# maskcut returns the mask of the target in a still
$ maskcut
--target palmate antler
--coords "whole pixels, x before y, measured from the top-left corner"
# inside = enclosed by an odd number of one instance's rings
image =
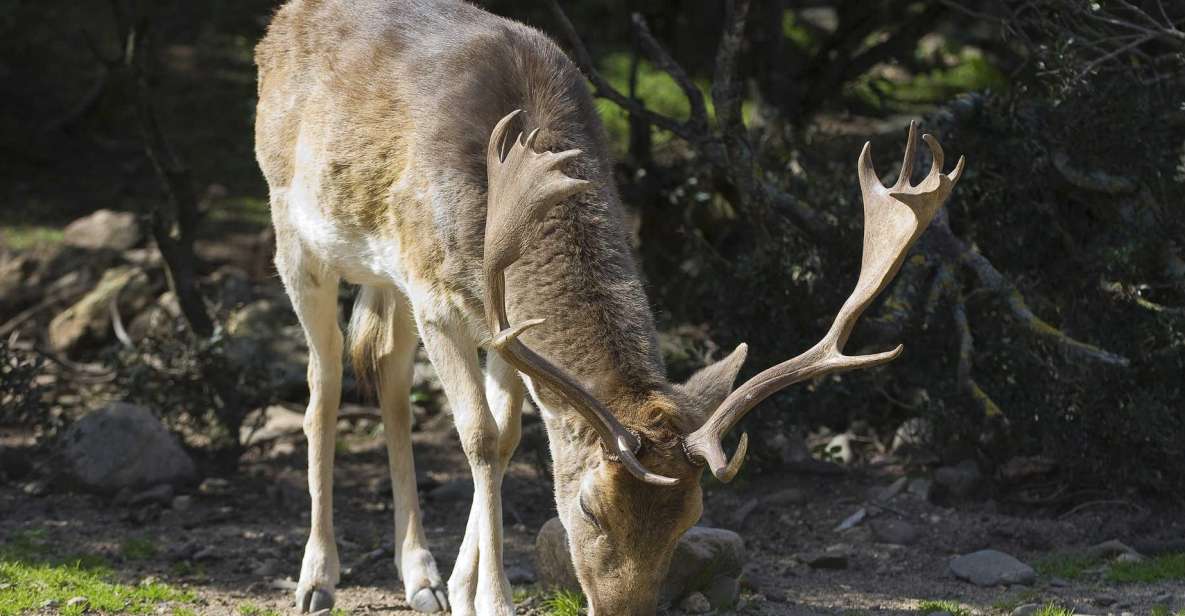
[[[580,155],[580,150],[569,150],[561,153],[535,152],[533,146],[538,133],[538,128],[525,138],[516,138],[507,150],[505,146],[510,123],[522,110],[516,110],[503,118],[492,131],[487,152],[488,196],[483,266],[487,292],[484,301],[487,322],[491,333],[490,346],[515,368],[538,384],[548,387],[585,418],[597,433],[605,447],[639,480],[658,485],[671,485],[678,481],[648,471],[637,459],[635,453],[640,445],[638,438],[626,428],[577,381],[518,340],[522,332],[544,323],[543,319],[533,319],[512,325],[507,315],[505,300],[505,269],[521,257],[525,243],[533,226],[538,225],[549,210],[567,198],[588,189],[589,182],[567,177],[560,169],[562,164]]]
[[[870,143],[866,143],[859,157],[858,172],[865,212],[862,266],[855,289],[839,311],[828,333],[813,347],[801,355],[761,372],[730,394],[703,425],[684,439],[685,450],[692,461],[707,465],[718,479],[727,482],[734,477],[743,463],[748,443],[747,434],[742,434],[737,451],[731,459],[726,458],[721,440],[751,409],[771,395],[792,384],[832,373],[884,364],[898,356],[903,347],[872,355],[848,356],[843,354],[843,348],[859,317],[896,274],[910,248],[949,196],[964,169],[965,160],[962,156],[950,176],[941,173],[944,157],[941,145],[929,134],[921,136],[932,151],[933,163],[928,176],[917,186],[910,185],[917,144],[917,125],[911,122],[904,160],[898,180],[890,189],[880,183],[871,163]]]

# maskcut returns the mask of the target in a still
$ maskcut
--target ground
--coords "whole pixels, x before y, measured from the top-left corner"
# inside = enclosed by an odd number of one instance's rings
[[[1080,556],[1086,547],[1108,539],[1150,544],[1183,536],[1180,512],[1098,504],[1064,517],[1004,514],[1005,504],[981,497],[941,506],[907,493],[896,496],[876,519],[904,518],[921,530],[919,541],[907,547],[877,543],[867,522],[838,533],[834,527],[869,501],[872,491],[892,483],[900,467],[887,466],[832,476],[786,474],[746,477],[727,487],[709,485],[704,523],[736,529],[746,540],[749,560],[738,614],[915,614],[945,606],[975,614],[1007,614],[1019,604],[1053,602],[1086,613],[1171,614],[1185,606],[1185,558],[1167,556],[1120,576],[1116,565]],[[41,562],[91,567],[139,600],[152,589],[144,603],[116,602],[147,613],[252,615],[290,612],[292,591],[308,526],[303,439],[296,434],[250,453],[237,473],[180,489],[181,503],[168,498],[131,505],[109,497],[72,492],[53,486],[43,493],[28,483],[0,484],[0,567],[0,611],[15,614],[14,566],[27,573]],[[343,422],[335,476],[336,523],[344,573],[336,600],[341,612],[352,614],[409,614],[391,559],[391,501],[380,427],[365,419]],[[413,435],[429,541],[443,571],[449,571],[462,537],[469,501],[466,466],[447,413],[424,420]],[[528,446],[520,451],[505,484],[506,567],[533,572],[534,533],[555,513],[549,484],[535,461],[530,434],[538,434],[538,418],[528,416]],[[979,588],[949,574],[949,557],[989,546],[1037,566],[1040,580],[1031,587]],[[516,599],[523,614],[562,614],[566,612],[535,585],[516,585]],[[845,569],[813,569],[799,561],[806,555],[830,549],[848,556]],[[63,595],[57,604],[30,614],[72,613]],[[3,436],[10,446],[21,437],[11,430]],[[52,465],[48,456],[34,464]]]

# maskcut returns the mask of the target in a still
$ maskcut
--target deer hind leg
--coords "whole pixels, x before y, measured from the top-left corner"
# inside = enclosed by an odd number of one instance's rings
[[[477,547],[478,565],[475,572],[466,562],[472,558],[472,546],[469,555],[463,554],[449,582],[450,604],[454,614],[466,616],[512,616],[515,612],[502,564],[501,471],[499,461],[499,427],[486,401],[477,345],[463,316],[457,311],[434,304],[431,298],[425,297],[424,301],[416,301],[416,317],[422,339],[454,411],[454,421],[473,475],[475,492],[466,542]]]
[[[411,437],[412,415],[409,397],[412,383],[415,351],[418,343],[416,328],[408,302],[397,290],[363,287],[356,303],[350,324],[351,352],[356,365],[362,362],[375,362],[378,396],[384,424],[394,504],[395,563],[403,582],[407,602],[418,612],[444,612],[449,606],[444,585],[435,561],[428,549],[418,498]]]
[[[333,607],[334,590],[340,576],[340,566],[334,534],[332,501],[333,471],[337,416],[340,402],[343,341],[337,318],[337,293],[339,277],[305,249],[290,230],[278,229],[276,263],[281,278],[305,333],[309,348],[308,379],[310,401],[303,420],[308,448],[308,483],[311,499],[310,534],[305,550],[296,595],[296,608],[302,612],[314,612]]]
[[[496,354],[492,353],[487,356],[485,375],[485,395],[498,427],[497,465],[496,471],[501,482],[510,460],[519,443],[521,435],[521,411],[526,389],[517,371]],[[480,538],[479,523],[482,513],[475,505],[470,512],[466,531],[450,581],[450,595],[467,598],[470,603],[475,602],[480,576],[483,572],[480,568]]]

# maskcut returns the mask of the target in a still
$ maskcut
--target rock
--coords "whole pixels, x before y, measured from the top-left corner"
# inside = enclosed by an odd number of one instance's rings
[[[135,214],[127,212],[119,212],[103,209],[69,223],[63,231],[63,244],[70,246],[93,250],[105,249],[120,252],[130,249],[141,240],[141,231]]]
[[[527,567],[519,565],[512,565],[506,568],[507,579],[510,583],[516,585],[527,585],[535,583],[536,577],[533,571]]]
[[[198,489],[199,493],[212,496],[223,495],[229,492],[231,487],[230,483],[227,479],[218,477],[209,477],[202,481]]]
[[[166,505],[171,502],[174,494],[174,490],[172,486],[168,484],[160,484],[136,494],[132,496],[128,499],[128,504],[133,507],[151,503]]]
[[[84,488],[113,494],[123,488],[135,489],[162,484],[175,484],[193,480],[195,473],[194,462],[156,417],[146,408],[121,402],[117,402],[91,412],[72,425],[62,437],[62,451],[67,472]]]
[[[885,518],[872,521],[869,525],[876,540],[881,543],[897,545],[911,545],[917,541],[920,535],[919,530],[913,525],[905,521],[892,518]]]
[[[680,609],[684,612],[690,614],[703,614],[711,611],[712,607],[706,596],[698,592],[693,592],[686,596],[679,604]]]
[[[824,457],[829,460],[841,462],[846,465],[852,462],[854,454],[851,444],[853,435],[849,433],[842,433],[836,435],[830,439],[824,449]]]
[[[1120,556],[1124,554],[1130,554],[1139,555],[1139,553],[1131,547],[1122,542],[1113,539],[1105,541],[1087,548],[1086,554],[1093,559],[1103,559]]]
[[[740,582],[736,577],[722,576],[715,577],[707,588],[702,591],[711,606],[715,609],[725,609],[735,606],[740,598]]]
[[[49,490],[49,484],[47,480],[39,479],[26,483],[22,488],[22,490],[26,495],[38,497],[46,495]]]
[[[48,335],[50,346],[57,352],[70,352],[90,343],[100,343],[109,339],[112,333],[110,306],[113,300],[117,301],[123,319],[127,320],[148,303],[151,289],[147,274],[141,269],[129,267],[116,267],[106,271],[96,287],[67,309],[54,317],[49,326]]]
[[[193,497],[189,495],[180,495],[172,499],[171,508],[177,511],[184,512],[192,508],[193,504]]]
[[[1036,581],[1036,574],[1032,567],[1007,554],[995,550],[988,549],[957,557],[950,562],[950,570],[958,578],[969,581],[979,586],[990,586],[1019,584],[1030,585]]]
[[[769,507],[782,507],[806,504],[808,500],[807,496],[803,491],[796,488],[789,488],[777,491],[764,498],[764,504]]]
[[[240,430],[240,441],[246,446],[251,446],[261,442],[269,441],[285,435],[298,435],[303,433],[304,414],[289,409],[282,405],[271,405],[266,408],[249,413]]]
[[[1010,616],[1033,616],[1037,614],[1042,610],[1044,606],[1040,604],[1032,603],[1030,604],[1020,605],[1011,612]]]
[[[65,605],[69,608],[76,608],[84,606],[89,602],[88,598],[84,596],[75,596],[68,600]]]
[[[849,562],[849,557],[846,550],[836,549],[829,549],[824,551],[802,554],[798,556],[798,560],[803,563],[814,569],[836,570],[847,569]]]
[[[999,470],[1000,477],[1005,480],[1014,483],[1048,474],[1056,469],[1056,463],[1053,459],[1042,456],[1019,456],[1008,460]]]
[[[258,577],[271,577],[277,575],[281,569],[281,564],[279,560],[273,558],[269,559],[266,559],[252,570],[252,574]]]
[[[712,607],[726,607],[736,601],[734,596],[730,602],[728,595],[739,592],[739,585],[731,584],[739,579],[745,560],[744,543],[740,536],[731,531],[697,526],[690,529],[677,544],[670,569],[660,591],[660,602],[668,604],[693,592],[700,592],[707,598],[715,599],[725,604]],[[566,533],[559,518],[551,518],[541,529],[536,539],[536,567],[541,585],[547,588],[563,588],[579,591],[580,589],[570,557]]]
[[[965,497],[972,494],[981,481],[982,476],[977,464],[972,460],[965,460],[957,465],[942,467],[936,470],[934,474],[934,481],[956,497]]]
[[[461,501],[471,499],[474,493],[474,485],[472,479],[454,479],[443,484],[433,489],[427,493],[427,498],[436,501],[450,502]]]
[[[911,479],[907,487],[907,493],[914,496],[923,501],[929,501],[931,493],[932,484],[931,480],[923,478]]]
[[[900,425],[895,433],[891,446],[891,451],[895,453],[913,449],[921,449],[931,440],[932,432],[931,424],[926,418],[914,417],[908,419]]]

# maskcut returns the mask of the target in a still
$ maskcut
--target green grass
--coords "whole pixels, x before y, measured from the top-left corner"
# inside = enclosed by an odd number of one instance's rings
[[[58,613],[68,616],[77,616],[89,611],[113,614],[152,614],[160,604],[168,602],[192,602],[193,594],[158,582],[129,585],[118,582],[115,573],[102,558],[92,555],[53,557],[44,531],[36,530],[16,534],[0,545],[0,584],[6,585],[0,592],[0,616],[14,616],[38,609],[47,602],[56,602]],[[87,603],[73,606],[65,605],[69,600],[79,596],[87,598]]]
[[[584,614],[584,598],[581,593],[564,590],[560,590],[553,593],[543,601],[543,606],[546,611],[547,616],[579,616]]]
[[[1164,555],[1138,562],[1117,562],[1113,564],[1107,574],[1107,579],[1113,582],[1124,583],[1151,583],[1178,580],[1185,580],[1185,553],[1178,553]]]
[[[142,537],[134,537],[124,541],[121,547],[121,553],[124,558],[131,561],[142,560],[147,560],[156,556],[157,552],[157,547],[150,539]]]
[[[0,242],[11,249],[21,251],[37,246],[58,244],[62,242],[64,232],[60,228],[36,225],[6,225],[0,228]]]
[[[198,616],[196,611],[192,609],[183,607],[178,607],[173,609],[172,616]]]
[[[971,610],[959,604],[952,601],[945,601],[927,600],[919,602],[918,611],[922,614],[929,614],[939,612],[945,612],[949,613],[953,616],[972,616]]]
[[[1074,616],[1073,610],[1059,606],[1051,602],[1045,605],[1035,612],[1034,616]]]
[[[252,603],[247,602],[239,605],[238,611],[241,616],[282,616],[279,611],[260,607]]]
[[[1183,608],[1174,613],[1172,612],[1166,607],[1162,605],[1158,605],[1153,607],[1150,613],[1150,616],[1185,616],[1185,608]]]
[[[1034,565],[1034,569],[1041,575],[1051,577],[1058,577],[1068,580],[1078,579],[1088,570],[1101,565],[1103,561],[1099,559],[1085,554],[1075,553],[1055,553],[1038,560]]]

